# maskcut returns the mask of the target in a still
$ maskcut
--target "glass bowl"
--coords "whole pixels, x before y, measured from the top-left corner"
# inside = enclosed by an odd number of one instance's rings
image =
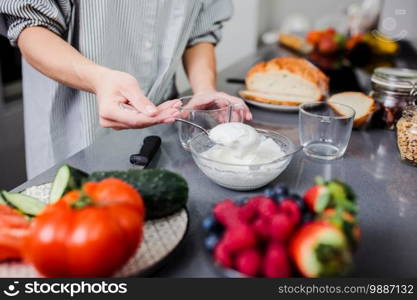
[[[302,148],[298,147],[287,137],[274,131],[255,128],[256,131],[261,135],[263,139],[270,138],[274,140],[281,148],[284,154],[271,162],[259,164],[235,164],[218,161],[205,157],[202,153],[213,147],[213,143],[206,134],[202,133],[192,138],[189,145],[192,155],[194,161],[201,171],[213,181],[219,185],[229,189],[243,191],[253,190],[264,186],[272,181],[280,175],[286,168],[290,162],[294,154]]]

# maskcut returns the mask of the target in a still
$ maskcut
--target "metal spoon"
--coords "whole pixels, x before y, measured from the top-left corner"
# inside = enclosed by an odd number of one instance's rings
[[[195,127],[199,129],[204,132],[208,137],[209,135],[209,133],[206,129],[199,125],[194,123],[187,120],[186,120],[179,118],[175,118],[176,121],[182,122]]]

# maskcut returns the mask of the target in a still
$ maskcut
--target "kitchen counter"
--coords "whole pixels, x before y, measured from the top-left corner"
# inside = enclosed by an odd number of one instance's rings
[[[417,169],[400,161],[396,143],[395,132],[381,130],[353,131],[347,152],[343,158],[332,162],[315,161],[306,157],[302,151],[296,154],[289,166],[271,185],[278,183],[287,184],[292,191],[301,193],[311,185],[315,176],[320,175],[326,179],[337,178],[350,184],[358,195],[360,210],[359,215],[363,238],[359,250],[355,256],[356,266],[354,276],[369,277],[417,277]],[[202,243],[201,219],[209,213],[213,204],[227,197],[255,194],[260,191],[247,193],[231,191],[218,186],[209,180],[197,167],[193,162],[190,153],[183,151],[179,143],[175,125],[161,125],[156,127],[146,129],[115,132],[97,141],[92,145],[59,164],[66,163],[86,171],[125,169],[131,168],[129,161],[129,155],[138,151],[144,137],[151,135],[159,135],[163,141],[161,150],[152,163],[151,167],[165,168],[180,173],[187,179],[190,189],[189,205],[190,225],[188,233],[182,244],[153,276],[160,277],[214,277],[218,275],[211,265]],[[296,140],[298,115],[294,113],[280,113],[263,110],[252,107],[255,125],[276,129]],[[230,67],[219,75],[219,89],[234,95],[242,86],[225,83],[227,77],[242,77],[254,62],[277,55],[275,47],[268,47]],[[56,171],[56,166],[15,189],[19,191],[25,188],[51,181]]]

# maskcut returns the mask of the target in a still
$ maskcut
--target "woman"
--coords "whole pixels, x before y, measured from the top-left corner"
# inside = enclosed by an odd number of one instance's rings
[[[23,84],[27,169],[28,177],[32,177],[92,143],[98,137],[106,133],[111,128],[116,129],[141,128],[163,123],[172,123],[178,114],[179,100],[163,101],[176,98],[175,72],[182,59],[193,91],[198,101],[205,102],[217,97],[214,47],[220,40],[222,23],[231,17],[232,7],[230,0],[139,0],[0,0],[0,31],[9,38],[12,44],[18,46],[23,56]],[[234,103],[242,100],[221,94]],[[245,118],[251,119],[250,111],[245,106]],[[123,109],[127,104],[135,109]]]

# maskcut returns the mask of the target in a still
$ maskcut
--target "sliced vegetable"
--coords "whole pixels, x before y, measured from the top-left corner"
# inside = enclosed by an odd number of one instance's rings
[[[67,165],[64,165],[59,168],[53,181],[50,193],[50,197],[49,202],[53,203],[60,199],[64,194],[71,190],[78,189],[81,187],[82,183],[88,176],[88,174],[80,170]]]
[[[0,262],[4,260],[21,259],[21,251],[24,237],[26,236],[29,227],[29,223],[28,219],[23,214],[7,205],[8,204],[1,204],[0,207]]]
[[[170,171],[159,169],[151,169],[139,170],[133,169],[128,171],[118,171],[96,172],[91,174],[88,180],[93,181],[99,181],[106,178],[113,177],[123,180],[130,184],[141,194],[144,199],[148,219],[161,218],[173,214],[185,206],[188,199],[188,185],[185,179],[180,175]]]
[[[2,194],[0,192],[0,205],[7,205],[7,203],[3,198]]]
[[[15,208],[24,214],[30,216],[35,216],[39,214],[45,206],[46,205],[42,202],[36,199],[26,195],[18,193],[15,193],[3,191],[1,193],[4,199],[7,203],[8,204]]]

